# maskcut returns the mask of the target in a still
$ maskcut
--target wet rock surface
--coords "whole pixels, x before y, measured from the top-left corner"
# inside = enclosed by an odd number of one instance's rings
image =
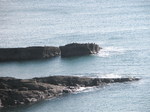
[[[118,82],[120,83],[129,81],[133,81],[140,80],[137,78],[112,78],[108,79],[104,78],[93,78],[85,77],[67,76],[52,76],[48,77],[45,77],[29,79],[18,79],[10,77],[0,77],[0,107],[4,107],[11,106],[26,104],[32,103],[46,99],[56,97],[67,93],[71,93],[77,91],[80,87],[84,87],[99,86],[104,85],[110,83],[114,83]]]

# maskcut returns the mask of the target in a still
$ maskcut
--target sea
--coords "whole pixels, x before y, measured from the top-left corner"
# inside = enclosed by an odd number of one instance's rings
[[[40,77],[60,75],[86,76],[89,77],[111,78],[132,77],[142,78],[140,79],[142,80],[133,82],[109,84],[109,85],[102,87],[84,88],[83,90],[51,99],[46,100],[33,104],[7,108],[0,109],[0,112],[150,112],[150,0],[0,0],[0,48],[10,48],[34,46],[60,46],[71,43],[95,43],[102,47],[102,48],[98,54],[78,57],[64,58],[59,57],[43,60],[22,61],[4,62],[0,62],[0,77],[12,77],[26,79],[36,77]]]

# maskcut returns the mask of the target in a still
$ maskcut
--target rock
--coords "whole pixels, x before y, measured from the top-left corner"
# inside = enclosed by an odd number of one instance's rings
[[[78,56],[85,55],[94,54],[98,53],[101,48],[96,44],[92,43],[81,44],[77,43],[72,43],[67,45],[58,47],[48,46],[31,47],[21,48],[0,48],[0,62],[3,61],[15,61],[26,60],[41,59],[45,59],[57,56],[67,57],[74,56]]]
[[[68,86],[73,87],[82,86],[86,87],[91,86],[98,86],[105,83],[114,83],[118,82],[120,83],[130,81],[135,81],[140,79],[138,78],[129,78],[131,77],[127,78],[95,78],[85,77],[69,76],[51,76],[47,77],[43,77],[37,78],[32,78],[38,82],[40,82],[49,84],[58,85],[65,86],[70,87]]]
[[[104,78],[93,78],[85,77],[67,76],[48,76],[50,77],[45,77],[29,79],[17,79],[9,77],[0,77],[0,107],[4,107],[11,106],[26,104],[32,103],[46,99],[54,97],[56,97],[63,94],[70,93],[77,91],[80,87],[99,86],[104,85],[110,83],[120,82],[120,83],[129,81],[133,81],[140,80],[137,78],[112,78],[108,79]]]
[[[64,88],[63,93],[70,93],[73,92],[69,89],[65,89]]]
[[[0,108],[4,107],[2,106],[2,102],[0,98]]]
[[[85,55],[94,54],[98,53],[101,48],[102,47],[98,47],[100,46],[94,43],[78,44],[80,43],[71,43],[73,44],[68,44],[64,46],[61,46],[59,47],[61,51],[61,57],[65,57],[78,56]]]
[[[57,47],[47,46],[43,46],[45,47],[34,47],[18,48],[0,48],[0,61],[7,61],[22,60],[27,60],[40,59],[44,59],[53,57],[61,55],[60,54],[60,49]]]

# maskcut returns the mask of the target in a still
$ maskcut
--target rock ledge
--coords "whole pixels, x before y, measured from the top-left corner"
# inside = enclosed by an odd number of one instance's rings
[[[32,103],[46,99],[55,97],[59,96],[63,94],[70,93],[77,91],[80,87],[86,87],[99,86],[103,86],[109,83],[120,83],[129,81],[133,81],[140,80],[137,78],[109,78],[111,79],[105,78],[93,78],[85,77],[67,76],[49,76],[51,77],[47,77],[28,79],[18,79],[10,77],[0,77],[0,107],[4,107],[20,105]]]

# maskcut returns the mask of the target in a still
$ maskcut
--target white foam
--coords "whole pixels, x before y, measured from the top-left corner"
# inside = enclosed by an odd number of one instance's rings
[[[100,78],[121,78],[122,76],[115,74],[111,73],[113,74],[108,74],[101,76],[98,77]]]
[[[79,87],[79,89],[77,89],[77,93],[78,92],[82,91],[88,88],[84,87]]]
[[[103,50],[102,48],[98,54],[98,56],[102,57],[106,57],[116,54],[123,54],[126,50],[122,48],[114,47],[104,47]]]
[[[76,94],[82,92],[87,92],[95,90],[94,89],[94,87],[80,87],[79,90],[78,88],[74,94]]]

